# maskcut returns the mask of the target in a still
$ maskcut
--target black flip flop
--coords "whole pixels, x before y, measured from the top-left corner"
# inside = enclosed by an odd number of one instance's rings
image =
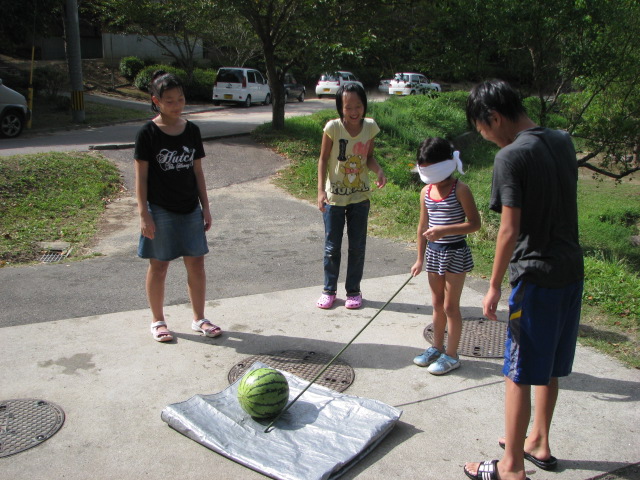
[[[468,471],[464,465],[463,470],[465,474],[468,478],[474,480],[498,480],[497,471],[497,466],[498,460],[491,460],[487,461],[481,462],[475,475]],[[530,480],[527,476],[525,480]]]
[[[542,470],[551,471],[555,470],[557,467],[557,458],[551,455],[547,460],[542,460],[524,451],[524,458],[532,463]],[[504,449],[506,445],[502,442],[498,442],[500,447]]]

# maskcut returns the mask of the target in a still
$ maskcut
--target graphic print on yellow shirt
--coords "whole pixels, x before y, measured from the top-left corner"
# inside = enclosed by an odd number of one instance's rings
[[[358,203],[369,199],[370,191],[369,171],[367,165],[367,156],[374,138],[379,133],[379,128],[373,119],[365,118],[361,132],[357,136],[353,137],[348,133],[340,119],[333,120],[327,123],[324,130],[333,143],[328,165],[328,172],[326,188],[329,204],[343,206],[354,203]]]

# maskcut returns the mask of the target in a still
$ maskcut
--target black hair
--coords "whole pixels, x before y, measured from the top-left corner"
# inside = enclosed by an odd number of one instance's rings
[[[158,70],[153,73],[151,81],[149,85],[149,90],[152,96],[160,99],[165,91],[175,88],[178,88],[184,91],[183,84],[179,77],[174,74],[161,70]],[[152,99],[151,108],[154,113],[159,113],[159,109]]]
[[[454,149],[452,144],[446,139],[439,137],[429,137],[422,142],[417,152],[417,164],[420,165],[427,163],[436,163],[447,160],[452,159]]]
[[[521,96],[512,86],[503,80],[495,79],[476,84],[471,91],[466,104],[466,116],[469,124],[473,129],[478,121],[488,124],[490,120],[492,112],[496,112],[508,119],[515,122],[523,115],[526,115]]]
[[[367,100],[366,93],[364,89],[361,85],[354,83],[350,83],[340,87],[336,94],[336,108],[341,120],[343,119],[343,94],[350,92],[355,92],[360,99],[364,107],[363,117],[366,116],[367,110]]]

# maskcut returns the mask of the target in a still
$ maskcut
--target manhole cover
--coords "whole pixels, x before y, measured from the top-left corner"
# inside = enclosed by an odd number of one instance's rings
[[[13,400],[0,401],[0,457],[8,456],[39,445],[50,438],[61,428],[65,418],[64,412],[58,406],[46,401],[35,399],[17,399]]]
[[[463,319],[461,339],[459,344],[458,353],[464,356],[494,358],[501,358],[504,354],[504,346],[506,337],[507,323],[502,321],[493,321],[480,317],[475,318],[467,318]],[[424,337],[428,342],[433,343],[433,324],[429,324],[424,330]],[[445,345],[447,342],[447,333],[445,333]]]
[[[308,381],[312,381],[331,360],[333,356],[318,352],[308,351],[288,350],[248,357],[232,367],[228,375],[228,379],[230,384],[241,378],[248,369],[254,362],[259,361],[271,367],[286,371]],[[353,383],[355,376],[353,368],[338,358],[315,383],[339,392],[346,390]]]

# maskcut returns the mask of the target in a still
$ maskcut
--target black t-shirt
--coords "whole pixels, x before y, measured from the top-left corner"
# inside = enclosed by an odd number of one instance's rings
[[[153,121],[148,121],[139,131],[136,137],[134,159],[149,162],[148,177],[148,201],[176,213],[190,213],[197,207],[199,200],[196,179],[194,169],[194,160],[203,158],[205,154],[199,128],[194,124],[188,121],[183,132],[178,135],[169,135],[163,132]]]
[[[551,288],[563,287],[583,278],[584,272],[582,252],[578,236],[577,195],[577,165],[575,149],[569,135],[565,132],[537,127],[521,131],[512,143],[499,151],[495,157],[490,208],[499,213],[503,205],[521,209],[520,231],[509,269],[511,284],[515,285],[522,278],[542,287]]]

